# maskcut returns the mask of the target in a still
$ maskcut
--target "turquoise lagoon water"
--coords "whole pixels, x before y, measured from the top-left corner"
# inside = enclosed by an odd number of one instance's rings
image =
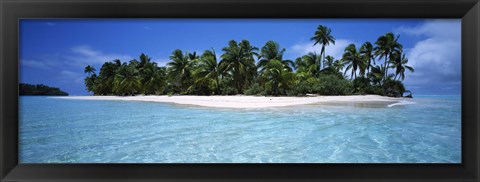
[[[377,104],[336,104],[308,105],[259,109],[223,109],[150,102],[74,100],[45,97],[21,97],[20,104],[19,159],[21,163],[461,163],[461,105],[460,96],[420,96],[399,105]]]

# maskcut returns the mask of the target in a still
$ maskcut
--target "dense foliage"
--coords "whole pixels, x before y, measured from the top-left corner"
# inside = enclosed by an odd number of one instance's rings
[[[176,94],[205,95],[232,95],[236,94],[257,95],[279,95],[300,96],[308,94],[330,95],[373,94],[400,97],[406,91],[402,81],[405,77],[405,71],[414,71],[412,67],[408,66],[408,60],[403,52],[403,47],[398,41],[400,36],[388,33],[379,37],[374,44],[367,42],[358,47],[354,43],[347,46],[342,57],[338,59],[326,54],[325,47],[331,44],[335,44],[335,39],[328,27],[320,25],[311,39],[315,45],[321,45],[320,54],[311,52],[294,60],[285,60],[282,55],[287,50],[274,41],[268,41],[263,47],[258,48],[250,44],[249,40],[243,40],[239,42],[232,40],[222,50],[222,54],[218,56],[214,49],[206,50],[200,55],[195,52],[191,53],[177,49],[171,53],[170,62],[164,67],[160,67],[145,54],[141,54],[139,58],[127,62],[123,62],[117,59],[103,64],[98,75],[95,68],[89,65],[84,70],[88,75],[85,79],[85,85],[88,91],[92,92],[96,95],[118,95],[123,96],[141,94],[149,95]]]
[[[20,83],[19,86],[19,95],[38,95],[57,96],[68,96],[69,94],[65,92],[60,90],[59,88],[52,87],[46,86],[48,85],[39,84],[35,85],[31,84]]]

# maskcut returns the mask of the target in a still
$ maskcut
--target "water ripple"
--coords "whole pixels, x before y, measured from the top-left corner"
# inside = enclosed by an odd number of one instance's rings
[[[44,97],[20,97],[20,163],[27,163],[213,163],[217,162],[278,163],[444,163],[459,163],[461,159],[461,117],[460,98],[445,98],[439,97],[417,98],[410,102],[394,105],[353,105],[317,104],[290,107],[254,109],[224,109],[156,103],[139,102],[97,101],[52,99]]]

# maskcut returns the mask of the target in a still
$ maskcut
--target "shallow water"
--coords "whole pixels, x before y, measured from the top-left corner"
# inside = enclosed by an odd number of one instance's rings
[[[259,109],[224,109],[148,102],[79,100],[59,99],[48,97],[29,97],[21,96],[20,107],[19,159],[21,163],[256,163],[452,163],[461,163],[461,106],[460,96],[420,96],[398,104],[361,104],[357,103],[327,104],[317,104]]]

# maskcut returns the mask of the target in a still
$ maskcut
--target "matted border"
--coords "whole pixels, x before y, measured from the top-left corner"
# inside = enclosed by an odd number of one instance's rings
[[[336,181],[440,181],[473,182],[479,180],[480,172],[479,118],[480,88],[479,79],[480,59],[480,3],[476,0],[302,0],[298,1],[264,0],[161,0],[157,1],[149,0],[110,0],[62,0],[0,0],[0,57],[0,174],[0,180],[5,181],[166,181]],[[462,164],[18,164],[18,25],[21,18],[462,18]]]

